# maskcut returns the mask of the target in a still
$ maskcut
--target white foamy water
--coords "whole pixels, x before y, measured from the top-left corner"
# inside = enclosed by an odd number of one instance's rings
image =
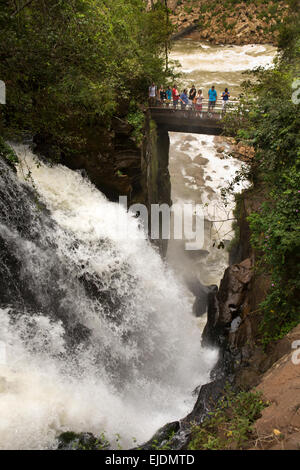
[[[185,253],[183,243],[172,240],[169,245],[168,260],[179,275],[184,271],[187,278],[192,272],[204,285],[215,284],[219,285],[228,264],[229,255],[227,249],[218,249],[219,243],[224,242],[227,247],[234,234],[232,229],[234,202],[234,198],[227,198],[226,206],[221,196],[221,188],[226,188],[233,179],[242,166],[241,162],[233,158],[222,159],[222,154],[217,152],[217,145],[224,147],[225,151],[230,151],[229,146],[225,139],[205,135],[178,133],[170,132],[170,169],[172,192],[172,201],[181,204],[192,203],[201,205],[206,220],[205,229],[205,239],[203,249],[190,253]],[[223,90],[228,87],[232,98],[238,98],[242,82],[249,77],[245,72],[256,67],[271,67],[276,53],[276,48],[270,45],[247,45],[241,46],[231,45],[217,46],[188,38],[184,38],[174,42],[171,54],[171,59],[179,61],[181,65],[182,79],[182,86],[189,87],[194,83],[197,89],[201,88],[206,99],[211,85],[215,85],[219,100]],[[248,185],[244,183],[235,187],[237,193]]]
[[[276,53],[276,48],[271,46],[246,45],[242,46],[231,45],[221,46],[208,46],[194,41],[191,49],[190,44],[186,40],[182,40],[176,44],[171,53],[170,58],[173,60],[178,60],[182,66],[181,70],[185,73],[190,73],[194,71],[217,72],[240,72],[252,69],[259,66],[264,67],[271,67],[273,59]]]
[[[234,45],[215,46],[211,44],[193,40],[189,38],[184,38],[174,42],[170,56],[171,60],[179,61],[181,65],[180,71],[183,72],[183,81],[186,86],[190,86],[193,82],[197,88],[202,88],[206,98],[208,90],[213,83],[219,93],[226,87],[232,92],[232,97],[237,97],[242,83],[247,77],[243,72],[259,67],[272,67],[272,63],[278,49],[271,45],[260,45],[252,44],[240,46]]]
[[[205,228],[203,249],[195,252],[185,253],[184,259],[177,254],[182,248],[182,243],[172,240],[169,244],[169,263],[174,266],[177,272],[182,270],[186,263],[190,272],[194,270],[195,274],[204,285],[214,284],[218,285],[228,264],[228,249],[218,249],[219,243],[225,240],[227,246],[233,235],[232,224],[234,201],[233,196],[227,197],[226,206],[221,196],[221,189],[227,187],[243,164],[238,160],[232,157],[221,159],[216,150],[215,137],[211,136],[195,134],[176,133],[170,132],[170,161],[169,166],[172,185],[172,201],[182,206],[187,203],[197,204],[202,208],[202,212],[205,218]],[[235,191],[239,192],[248,185],[245,183],[235,186]],[[221,141],[221,145],[225,147],[225,151],[229,151],[229,145]]]
[[[190,303],[182,286],[166,267],[158,254],[148,242],[137,236],[139,229],[137,220],[108,200],[79,174],[59,165],[50,167],[42,163],[37,166],[31,151],[17,145],[16,150],[22,162],[18,172],[19,180],[28,185],[24,178],[29,169],[40,201],[44,203],[55,223],[53,227],[40,227],[42,240],[50,249],[41,249],[34,240],[25,239],[8,226],[0,225],[1,235],[16,246],[16,253],[22,260],[22,275],[31,277],[37,297],[43,297],[46,292],[51,301],[52,271],[61,277],[57,293],[59,300],[57,306],[58,312],[68,311],[68,324],[79,322],[89,330],[89,341],[82,341],[70,349],[68,342],[72,338],[66,329],[63,316],[47,315],[48,311],[20,313],[11,319],[9,306],[0,309],[0,341],[5,347],[6,357],[2,354],[0,364],[0,449],[41,449],[55,447],[57,434],[67,430],[78,432],[89,431],[99,436],[102,432],[113,442],[117,433],[121,435],[121,445],[128,448],[133,445],[133,437],[140,443],[150,438],[157,429],[168,422],[182,417],[190,411],[195,400],[192,391],[197,385],[209,382],[209,372],[217,358],[217,352],[200,348],[200,330],[190,311]],[[116,235],[120,217],[127,220],[129,234],[136,239],[118,239]]]

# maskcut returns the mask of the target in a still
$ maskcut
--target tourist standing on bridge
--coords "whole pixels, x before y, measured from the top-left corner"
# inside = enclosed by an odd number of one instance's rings
[[[202,106],[204,97],[203,96],[202,89],[199,89],[198,92],[197,96],[195,98],[195,108],[196,112],[198,111],[202,111]]]
[[[171,102],[172,98],[172,91],[170,87],[171,86],[168,86],[166,92],[166,104],[168,107]]]
[[[153,82],[152,84],[149,88],[149,106],[151,107],[156,105],[157,97],[157,88],[155,84]]]
[[[209,100],[208,107],[208,112],[209,112],[214,109],[217,99],[217,93],[214,86],[212,86],[208,93]]]
[[[230,94],[227,87],[226,89],[225,87],[225,91],[222,94],[222,112],[225,113],[229,98],[230,98]]]
[[[173,105],[175,109],[176,108],[179,100],[179,93],[177,87],[177,85],[175,84],[172,90]]]
[[[161,85],[159,91],[159,95],[160,101],[163,105],[166,99],[166,93],[164,89],[163,85]]]
[[[189,92],[189,99],[192,105],[193,106],[194,106],[194,102],[196,95],[196,89],[194,85],[193,84]]]
[[[185,89],[184,89],[180,96],[181,108],[181,109],[185,109],[187,107],[185,106],[189,104],[189,99],[187,94],[187,90]]]

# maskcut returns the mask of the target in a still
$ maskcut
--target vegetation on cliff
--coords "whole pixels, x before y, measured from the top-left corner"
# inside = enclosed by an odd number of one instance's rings
[[[12,148],[7,144],[1,136],[0,137],[0,157],[7,161],[11,166],[14,166],[14,164],[18,163],[18,158],[16,154]]]
[[[279,32],[281,25],[288,13],[288,6],[286,1],[254,0],[247,1],[237,0],[225,0],[221,1],[215,0],[210,1],[204,0],[169,0],[169,4],[173,11],[170,17],[172,21],[179,31],[191,26],[197,26],[198,33],[200,38],[219,44],[224,43],[229,43],[240,44],[277,42]]]
[[[275,68],[267,70],[259,69],[255,71],[253,81],[245,84],[242,120],[240,114],[236,114],[236,122],[231,115],[231,126],[234,122],[239,127],[238,138],[255,147],[255,154],[249,176],[254,180],[254,187],[264,188],[265,200],[258,209],[248,217],[251,231],[251,241],[256,253],[256,264],[258,269],[268,272],[271,280],[270,288],[261,307],[263,318],[261,328],[264,344],[282,337],[300,322],[300,239],[299,235],[300,183],[300,141],[299,134],[300,112],[300,82],[297,77],[300,54],[300,28],[298,2],[292,0],[290,4],[292,12],[279,39],[280,54]]]
[[[237,394],[229,387],[227,387],[224,395],[217,403],[213,412],[210,412],[201,425],[194,425],[192,429],[191,439],[188,446],[188,450],[241,450],[249,447],[255,438],[253,427],[253,423],[260,417],[262,410],[268,405],[263,401],[261,393],[241,391]]]
[[[166,75],[164,56],[165,46],[171,31],[166,21],[166,10],[161,4],[157,4],[153,10],[146,12],[144,0],[82,0],[58,1],[46,0],[16,1],[8,0],[0,9],[0,77],[6,84],[7,102],[0,120],[0,132],[8,134],[24,133],[42,135],[56,143],[58,151],[62,148],[67,152],[72,152],[77,145],[84,144],[86,129],[96,128],[99,124],[109,129],[112,116],[120,114],[125,117],[130,107],[132,113],[138,100],[144,98],[149,81],[162,82]]]

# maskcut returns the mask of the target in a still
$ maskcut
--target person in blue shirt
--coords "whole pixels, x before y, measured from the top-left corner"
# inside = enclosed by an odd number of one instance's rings
[[[212,86],[208,93],[209,100],[208,107],[208,112],[212,110],[215,106],[217,99],[217,93],[214,86]]]
[[[187,107],[185,106],[189,104],[188,94],[187,96],[187,91],[185,88],[184,90],[181,94],[180,96],[181,108],[184,109]]]
[[[172,91],[170,86],[168,86],[166,92],[167,101],[166,102],[167,106],[169,106],[170,102],[171,104],[172,96]]]

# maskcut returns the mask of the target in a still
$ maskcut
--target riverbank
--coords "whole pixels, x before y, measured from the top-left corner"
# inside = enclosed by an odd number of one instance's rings
[[[175,27],[175,38],[187,34],[192,40],[205,40],[215,44],[229,44],[242,45],[251,43],[262,44],[270,44],[277,45],[278,36],[281,25],[288,14],[288,6],[285,1],[279,2],[265,1],[267,2],[247,1],[228,1],[225,3],[213,1],[195,1],[191,0],[175,1],[169,0],[169,8],[171,9],[170,20]]]

